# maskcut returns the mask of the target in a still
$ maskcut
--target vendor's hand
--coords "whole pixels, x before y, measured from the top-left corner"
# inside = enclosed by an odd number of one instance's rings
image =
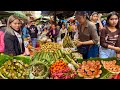
[[[76,40],[73,41],[73,42],[75,45],[76,47],[78,45],[80,41]]]
[[[73,42],[76,46],[79,42],[78,40],[74,40]]]
[[[102,14],[99,14],[98,17],[98,21],[101,21]]]
[[[120,47],[115,47],[115,50],[119,52],[120,51]]]
[[[80,46],[83,45],[83,42],[79,41],[76,46]]]
[[[98,17],[101,18],[103,16],[100,12],[100,14],[98,14]]]

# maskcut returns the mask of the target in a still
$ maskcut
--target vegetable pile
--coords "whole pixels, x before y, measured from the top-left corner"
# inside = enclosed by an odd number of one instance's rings
[[[76,71],[71,69],[68,67],[62,70],[60,70],[56,72],[52,73],[52,75],[51,75],[53,79],[74,79],[77,75]]]
[[[58,60],[60,61],[57,61],[51,65],[50,70],[51,73],[58,72],[59,70],[63,70],[67,68],[68,67],[67,64],[68,63],[66,63],[62,60]]]
[[[52,65],[50,68],[51,77],[54,79],[72,79],[76,77],[74,76],[78,76],[77,75],[76,71],[71,69],[71,68],[68,67],[67,63],[66,63],[62,60],[58,60],[60,61],[57,61],[53,64]]]
[[[39,50],[46,52],[55,52],[60,49],[61,49],[61,45],[58,44],[53,42],[48,42],[46,43],[41,45],[41,49]]]
[[[77,63],[69,56],[71,55],[66,54],[65,51],[61,50],[59,44],[57,44],[53,42],[48,42],[46,43],[41,46],[41,50],[36,52],[34,56],[33,58],[32,56],[32,61],[36,60],[37,61],[41,61],[41,62],[46,64],[46,65],[50,66],[58,60],[61,59],[65,62],[68,63],[72,63],[72,64],[76,66],[74,67],[78,67]]]
[[[9,60],[4,63],[0,69],[0,71],[1,77],[11,79],[28,79],[29,77],[29,69],[28,71],[29,65],[28,64],[24,64],[22,61],[18,60],[14,60],[16,59],[12,60]]]

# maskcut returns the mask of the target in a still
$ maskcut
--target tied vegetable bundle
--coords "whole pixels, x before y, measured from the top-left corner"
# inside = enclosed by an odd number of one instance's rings
[[[74,48],[75,47],[74,44],[71,39],[69,35],[66,35],[63,40],[63,48]]]

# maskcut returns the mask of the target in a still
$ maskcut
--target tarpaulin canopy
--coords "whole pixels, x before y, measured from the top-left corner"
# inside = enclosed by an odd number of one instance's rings
[[[62,11],[41,11],[41,15],[45,16],[54,15],[56,12],[56,14],[60,14],[64,12]]]
[[[0,11],[0,18],[3,17],[8,17],[13,14],[14,14],[14,11]]]
[[[41,14],[44,15],[55,15],[56,13],[56,16],[60,19],[68,18],[69,17],[73,16],[75,11],[41,11]]]
[[[27,16],[23,13],[20,11],[14,11],[14,14],[21,18],[27,19]]]

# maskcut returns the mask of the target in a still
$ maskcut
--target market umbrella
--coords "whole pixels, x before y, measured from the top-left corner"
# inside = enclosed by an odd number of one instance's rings
[[[27,19],[27,16],[20,11],[14,11],[14,14],[21,18]]]

